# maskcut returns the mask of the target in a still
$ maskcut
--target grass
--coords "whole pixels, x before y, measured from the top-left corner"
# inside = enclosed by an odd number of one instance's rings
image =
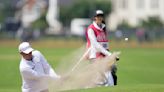
[[[164,75],[164,71],[163,73],[164,67],[164,56],[163,58],[164,53],[164,49],[162,48],[144,48],[136,47],[134,48],[131,47],[127,48],[112,48],[113,51],[118,50],[122,52],[120,57],[120,61],[118,63],[118,86],[112,87],[101,87],[88,89],[78,90],[72,90],[67,92],[163,92],[164,88],[164,80],[163,82]],[[19,72],[19,65],[20,57],[17,50],[17,46],[18,42],[14,42],[17,44],[5,45],[6,44],[0,45],[0,92],[21,92],[21,78]],[[71,44],[74,44],[72,43],[68,45],[70,46],[64,45],[66,46],[61,46],[55,47],[55,43],[51,46],[45,45],[45,48],[44,46],[40,46],[40,42],[38,46],[37,44],[39,43],[34,43],[34,47],[41,51],[45,56],[51,65],[55,68],[58,64],[59,62],[62,58],[78,48],[78,46],[75,46],[71,47]]]

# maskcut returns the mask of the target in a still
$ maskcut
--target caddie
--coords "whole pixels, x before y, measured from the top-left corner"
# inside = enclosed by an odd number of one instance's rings
[[[108,32],[107,32],[105,23],[103,23],[104,21],[104,12],[101,10],[96,10],[94,17],[93,23],[89,25],[89,26],[86,32],[87,46],[88,50],[90,47],[90,51],[88,55],[88,59],[93,62],[96,60],[109,56],[112,54],[109,49],[109,43],[108,36]],[[105,74],[107,80],[106,81],[104,85],[111,86],[116,85],[117,83],[116,68],[114,64],[112,67],[112,70],[107,71]],[[117,58],[116,56],[116,60],[119,60],[118,56]]]

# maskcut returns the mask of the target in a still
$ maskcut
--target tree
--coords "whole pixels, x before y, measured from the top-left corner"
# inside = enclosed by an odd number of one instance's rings
[[[6,21],[4,20],[8,17],[13,17],[15,13],[15,8],[13,2],[14,1],[7,0],[3,0],[1,1],[0,2],[0,22]]]
[[[108,15],[111,11],[112,10],[111,7],[111,2],[109,1],[98,1],[94,0],[96,1],[86,0],[78,0],[73,3],[75,4],[73,4],[69,7],[60,7],[60,18],[61,22],[65,25],[69,25],[72,18],[91,18],[94,14],[95,10],[100,9],[104,11],[105,15]]]
[[[163,23],[159,17],[150,17],[146,20],[142,20],[141,23],[141,27],[143,27],[149,29],[154,29],[163,28],[164,24]]]

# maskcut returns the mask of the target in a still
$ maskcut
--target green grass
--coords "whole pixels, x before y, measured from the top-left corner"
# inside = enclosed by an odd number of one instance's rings
[[[70,91],[68,92],[164,92],[164,64],[164,49],[160,48],[152,48],[154,49],[148,48],[114,48],[113,51],[118,50],[122,52],[120,57],[120,61],[118,63],[118,86],[112,87],[100,87],[96,88]],[[19,65],[20,57],[17,50],[17,47],[13,46],[0,46],[0,92],[21,92],[21,78],[19,72]],[[35,47],[42,52],[45,56],[51,65],[55,68],[61,59],[73,51],[77,49],[75,48],[66,48],[68,47],[62,48],[51,48],[45,47],[47,48],[41,48],[38,46]]]
[[[119,83],[121,85],[144,84],[164,84],[164,80],[163,82],[162,79],[164,76],[163,72],[162,70],[164,69],[163,64],[164,66],[164,57],[163,59],[164,52],[162,52],[162,49],[149,49],[143,48],[145,49],[137,48],[132,48],[130,49],[123,49],[122,52],[121,57],[121,61],[119,63],[119,70],[118,72],[120,80]]]

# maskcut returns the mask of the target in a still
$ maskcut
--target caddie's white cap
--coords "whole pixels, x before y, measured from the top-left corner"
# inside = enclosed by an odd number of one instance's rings
[[[35,49],[31,48],[30,44],[27,42],[22,42],[19,46],[18,50],[19,48],[19,52],[24,52],[22,53],[28,54],[34,50]]]
[[[102,15],[103,17],[104,13],[102,10],[96,10],[96,12],[95,16]]]

